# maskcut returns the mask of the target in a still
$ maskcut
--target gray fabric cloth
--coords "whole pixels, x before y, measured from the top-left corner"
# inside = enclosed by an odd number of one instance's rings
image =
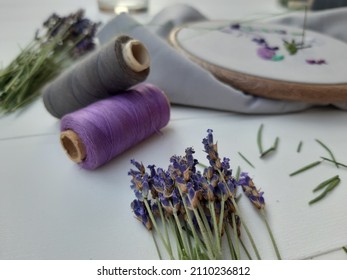
[[[216,79],[213,75],[204,69],[181,55],[167,43],[166,37],[174,27],[190,22],[202,20],[206,20],[206,17],[192,7],[183,4],[179,4],[166,8],[158,14],[146,25],[142,25],[135,21],[131,16],[124,14],[117,16],[110,21],[96,34],[103,45],[114,36],[121,34],[126,34],[143,42],[148,49],[151,56],[151,71],[147,81],[152,83],[164,90],[173,104],[177,104],[243,113],[256,114],[275,114],[299,111],[315,106],[315,104],[287,101],[274,100],[253,96],[233,88]],[[283,23],[287,21],[292,25],[299,25],[300,23],[296,15],[281,19]],[[345,26],[340,26],[335,28],[339,30],[328,29],[326,33],[330,32],[339,36],[343,33],[346,37]],[[338,21],[333,14],[326,17],[327,22],[331,21],[336,25]],[[347,9],[335,12],[347,15]],[[314,16],[314,20],[319,21],[320,13]],[[309,18],[309,26],[316,24],[310,20]],[[339,107],[345,108],[340,103]],[[319,22],[315,23],[319,26]]]
[[[319,10],[335,8],[340,7],[346,7],[347,5],[347,0],[314,0],[311,7],[312,10]]]

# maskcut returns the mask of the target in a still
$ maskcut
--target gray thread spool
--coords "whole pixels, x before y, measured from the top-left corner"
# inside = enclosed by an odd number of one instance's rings
[[[109,97],[125,90],[145,80],[149,73],[149,67],[150,61],[148,52],[142,43],[129,37],[124,35],[118,37],[91,54],[87,57],[63,73],[56,79],[51,82],[43,90],[43,99],[46,109],[55,117],[60,118],[67,114],[82,108],[101,99]]]

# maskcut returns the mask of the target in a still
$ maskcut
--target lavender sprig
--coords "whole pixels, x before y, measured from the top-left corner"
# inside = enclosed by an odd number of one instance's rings
[[[0,111],[7,113],[12,112],[28,104],[40,95],[41,88],[49,81],[58,75],[64,69],[71,64],[77,59],[93,49],[94,49],[94,37],[99,23],[95,23],[84,17],[84,10],[80,10],[65,17],[53,14],[44,22],[42,28],[36,32],[33,39],[6,68],[0,70]]]
[[[207,136],[202,141],[209,163],[202,172],[196,168],[200,164],[194,156],[195,151],[191,147],[186,149],[183,156],[172,155],[167,171],[149,164],[147,173],[143,164],[132,159],[131,163],[136,167],[128,172],[131,177],[131,187],[137,198],[132,204],[133,211],[136,217],[148,230],[156,232],[171,259],[219,259],[223,258],[222,244],[225,234],[228,242],[231,256],[236,259],[241,259],[241,250],[243,250],[250,260],[252,257],[244,245],[242,232],[244,230],[252,245],[255,254],[260,260],[260,254],[238,207],[237,190],[242,187],[254,204],[264,205],[263,194],[253,190],[250,180],[241,179],[236,181],[231,168],[229,158],[220,158],[217,146],[213,139],[213,132],[209,128]],[[176,254],[172,251],[169,230],[171,230],[175,239],[177,250]],[[162,223],[164,234],[157,220]]]

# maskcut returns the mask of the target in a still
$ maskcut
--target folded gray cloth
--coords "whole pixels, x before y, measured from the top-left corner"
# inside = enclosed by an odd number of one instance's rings
[[[167,43],[166,37],[174,27],[179,26],[187,22],[206,20],[207,18],[194,8],[183,4],[178,4],[165,9],[158,14],[146,25],[142,25],[137,22],[130,16],[126,14],[122,14],[117,16],[110,21],[98,32],[97,36],[103,45],[113,37],[122,34],[126,34],[139,40],[147,47],[151,57],[151,71],[147,81],[156,85],[166,92],[172,104],[176,104],[242,113],[257,114],[261,114],[269,113],[275,114],[299,111],[315,106],[315,104],[287,101],[275,100],[253,96],[238,90],[218,80],[209,72],[180,54]],[[322,12],[318,12],[315,15],[311,14],[309,20],[309,26],[317,24],[316,30],[318,30],[320,16],[323,16],[327,22],[331,21],[336,23],[337,20],[333,13],[327,16]],[[298,16],[290,16],[280,19],[284,22],[288,20],[288,24],[299,25],[302,20]],[[331,35],[340,34],[340,39],[343,38],[339,32],[343,33],[345,37],[347,36],[345,26],[340,25],[338,31],[331,29],[323,30],[332,33]],[[347,16],[347,9],[335,12]],[[335,106],[342,108],[347,109],[347,105],[343,104],[339,104]]]
[[[328,0],[330,1],[324,0],[314,0],[311,6],[311,9],[314,10],[319,10],[335,8],[340,7],[346,7],[347,5],[347,0]]]

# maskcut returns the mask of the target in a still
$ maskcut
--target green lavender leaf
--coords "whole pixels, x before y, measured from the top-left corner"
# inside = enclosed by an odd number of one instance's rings
[[[297,153],[300,153],[302,148],[303,143],[304,142],[300,141],[297,148]]]
[[[314,189],[313,188],[313,192],[315,192],[322,189],[323,188],[328,185],[332,182],[340,178],[339,177],[338,175],[335,176],[326,180],[321,183]]]
[[[289,174],[289,176],[294,176],[303,172],[319,165],[319,163],[320,165],[322,161],[317,161],[315,162],[314,162],[303,167]]]
[[[258,130],[257,137],[257,142],[260,155],[261,154],[263,153],[262,137],[262,133],[264,125],[262,124],[261,124]]]
[[[339,184],[341,180],[339,178],[331,182],[321,194],[315,198],[313,200],[309,201],[310,206],[311,205],[321,200],[322,199],[330,192]]]
[[[338,165],[339,166],[346,167],[347,169],[347,165],[345,164],[343,164],[339,162],[329,159],[325,157],[321,157],[323,160],[331,162]]]
[[[339,167],[337,163],[334,155],[330,149],[321,141],[317,139],[315,139],[317,143],[319,143],[330,155],[332,160],[335,164],[338,169]]]
[[[270,153],[274,151],[276,151],[276,150],[278,146],[279,141],[279,137],[276,137],[275,141],[273,145],[274,146],[272,146],[261,154],[260,157],[260,158],[264,158],[266,156]]]
[[[238,152],[238,153],[243,160],[248,163],[251,167],[255,168],[255,167],[244,155],[240,152]]]

